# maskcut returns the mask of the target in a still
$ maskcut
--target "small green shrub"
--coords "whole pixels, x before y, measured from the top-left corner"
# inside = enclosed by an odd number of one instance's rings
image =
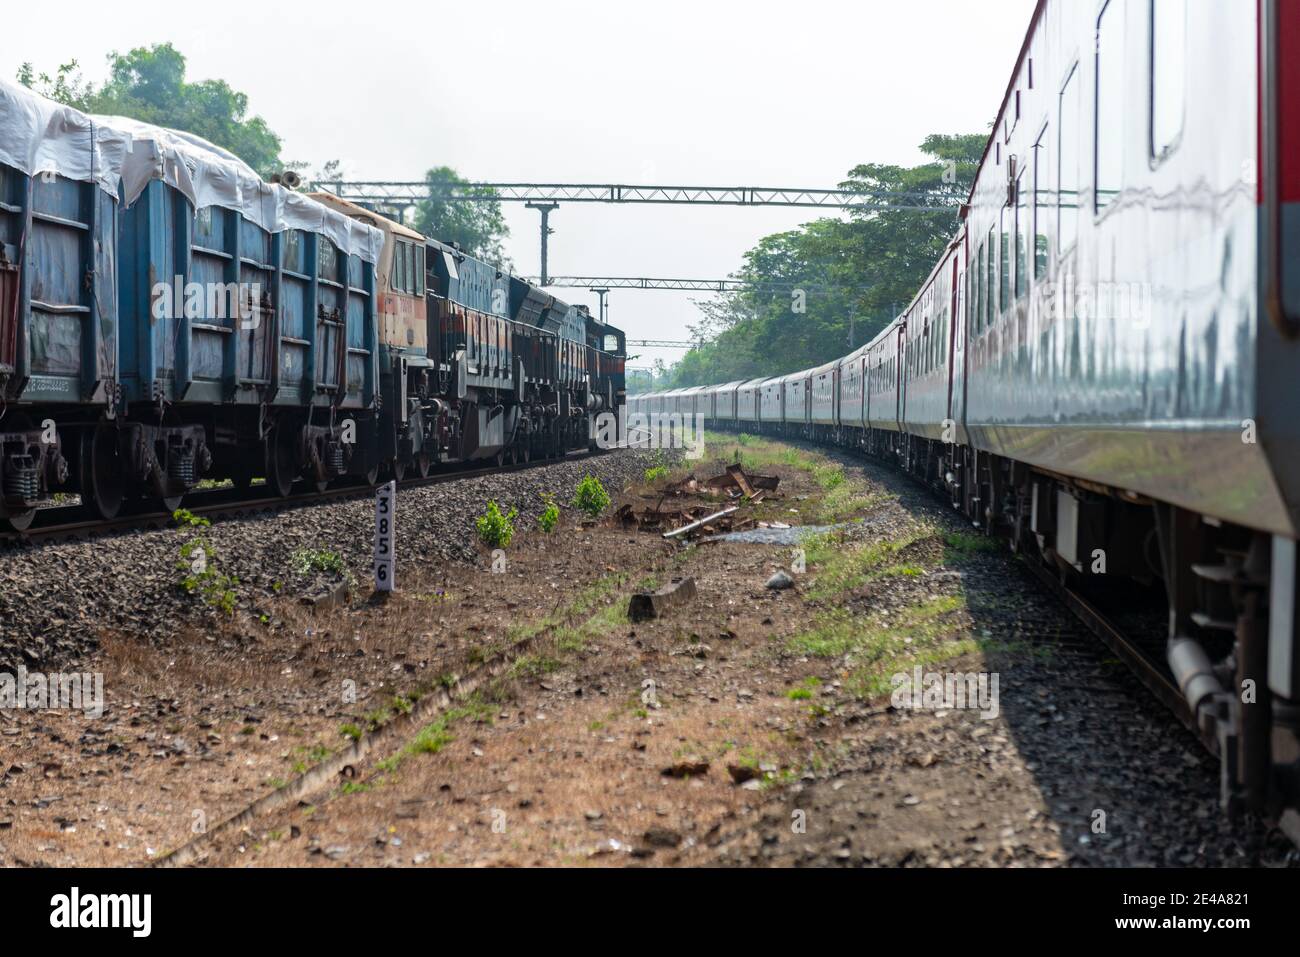
[[[553,497],[547,495],[545,509],[539,517],[538,524],[542,532],[549,534],[557,527],[560,516],[559,508]]]
[[[345,574],[347,570],[343,559],[337,552],[303,548],[295,551],[291,558],[292,567],[300,576],[308,576],[319,572],[341,576]]]
[[[187,509],[180,508],[174,511],[173,518],[177,525],[183,528],[208,528],[211,524],[210,520],[197,516]]]
[[[661,465],[657,465],[645,470],[643,477],[645,483],[650,484],[667,476],[669,471],[667,467]]]
[[[180,586],[187,594],[197,594],[211,607],[232,617],[237,607],[239,581],[238,577],[224,574],[218,567],[215,550],[201,533],[211,525],[209,520],[197,516],[185,509],[178,509],[173,514],[173,520],[184,530],[189,529],[192,535],[180,548],[175,567],[181,573]]]
[[[490,548],[503,548],[508,546],[514,535],[513,519],[517,516],[517,510],[512,508],[508,514],[502,513],[496,502],[493,500],[488,503],[487,512],[476,520],[476,528],[480,540]]]
[[[609,495],[603,487],[598,478],[588,475],[582,479],[577,488],[573,502],[574,507],[596,518],[609,504],[611,500]]]

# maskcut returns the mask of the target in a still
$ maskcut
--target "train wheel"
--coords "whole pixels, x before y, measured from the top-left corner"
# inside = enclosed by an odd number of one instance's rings
[[[101,424],[81,432],[79,452],[82,502],[98,517],[110,521],[120,513],[125,499],[126,485],[124,477],[126,469],[122,456],[116,428],[107,424]]]
[[[417,472],[420,478],[428,478],[432,471],[432,457],[427,453],[421,453],[416,460],[416,466]]]
[[[19,532],[27,530],[33,522],[37,510],[34,508],[17,511],[7,511],[4,505],[0,502],[0,528],[6,528]],[[25,415],[11,415],[7,421],[8,426],[19,432],[24,432],[31,429],[31,420]]]
[[[283,498],[290,495],[299,472],[296,436],[292,428],[286,420],[279,423],[265,441],[266,465],[266,481],[269,488],[273,493]]]
[[[7,514],[0,518],[0,526],[16,532],[24,532],[31,526],[36,515],[36,508],[20,512]]]
[[[532,455],[531,445],[525,445],[522,450],[521,454],[521,458],[524,463],[529,463],[531,460],[531,453]]]
[[[405,480],[407,473],[407,465],[406,460],[396,457],[389,463],[389,469],[392,479],[400,483]]]

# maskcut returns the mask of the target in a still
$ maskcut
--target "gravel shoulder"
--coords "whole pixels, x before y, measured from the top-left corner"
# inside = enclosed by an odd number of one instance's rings
[[[104,713],[31,708],[0,711],[0,865],[121,865],[145,863],[233,813],[350,741],[341,731],[364,728],[393,710],[395,700],[463,672],[507,626],[516,606],[496,601],[487,573],[491,558],[476,542],[473,521],[489,499],[520,510],[519,525],[533,525],[548,493],[563,501],[586,473],[617,490],[645,471],[645,455],[623,452],[402,492],[398,544],[400,595],[382,608],[366,604],[374,504],[364,499],[223,522],[197,533],[177,529],[80,543],[48,545],[0,557],[0,672],[102,674]],[[193,534],[202,534],[222,574],[240,579],[232,615],[179,586],[189,571],[176,567],[181,549]],[[348,577],[357,585],[347,606],[316,614],[301,599]],[[543,582],[530,589],[539,607],[551,607],[553,590]],[[545,549],[526,534],[516,540],[520,551]]]
[[[99,722],[60,712],[21,713],[1,729],[0,860],[7,864],[140,864],[173,848],[394,715],[430,688],[450,685],[494,654],[526,640],[507,673],[422,728],[399,748],[375,753],[322,792],[205,844],[200,863],[227,866],[1179,866],[1280,866],[1296,862],[1286,842],[1257,828],[1229,826],[1216,810],[1217,768],[1190,736],[1008,554],[992,549],[926,493],[886,467],[767,441],[718,437],[705,461],[681,464],[705,479],[739,457],[749,470],[780,475],[781,488],[749,513],[767,523],[832,529],[794,544],[710,543],[681,548],[651,533],[585,523],[567,509],[556,532],[523,531],[505,550],[504,566],[472,541],[472,519],[490,493],[529,504],[547,489],[563,501],[584,468],[549,476],[539,469],[513,498],[484,485],[467,492],[458,513],[403,544],[400,593],[380,606],[360,600],[314,617],[285,594],[266,598],[271,626],[171,631],[172,638],[106,635],[92,661],[105,672],[111,708]],[[997,676],[997,698],[970,706],[894,702],[895,676],[928,673]],[[302,528],[248,532],[222,551],[250,549],[252,564],[320,543],[333,522],[366,525],[369,506],[360,502]],[[649,456],[622,453],[597,460],[614,504],[654,505],[668,479],[642,480]],[[633,624],[625,615],[630,594],[684,576],[695,579],[697,597],[661,618]],[[782,568],[795,579],[789,590],[764,586]],[[266,544],[277,533],[295,544]]]

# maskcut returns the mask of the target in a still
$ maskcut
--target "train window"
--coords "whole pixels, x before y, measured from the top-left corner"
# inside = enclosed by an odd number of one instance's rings
[[[1047,209],[1050,198],[1050,165],[1048,159],[1048,126],[1044,126],[1033,152],[1034,206],[1034,278],[1040,280],[1048,277],[1049,267],[1049,240],[1047,231],[1048,223]]]
[[[395,291],[399,291],[404,288],[404,258],[403,249],[404,243],[400,241],[395,241],[393,251],[393,258],[390,282],[391,287]]]
[[[985,247],[982,241],[978,247],[976,259],[976,269],[972,274],[972,284],[974,288],[974,294],[970,297],[973,310],[973,319],[970,324],[973,330],[978,333],[978,325],[982,314],[985,291],[984,286],[984,265]]]
[[[984,313],[982,317],[981,329],[987,328],[991,323],[995,307],[994,303],[996,284],[996,253],[997,249],[996,230],[996,225],[990,225],[987,244],[988,251],[986,265],[986,293],[984,305]]]
[[[1096,132],[1094,205],[1098,214],[1115,199],[1122,187],[1124,155],[1125,85],[1124,79],[1125,25],[1123,0],[1109,0],[1098,19],[1096,58],[1097,67],[1095,128]]]
[[[1151,0],[1151,149],[1154,160],[1161,160],[1175,148],[1182,132],[1184,118],[1186,87],[1187,0]]]
[[[1059,251],[1064,254],[1075,244],[1078,232],[1078,211],[1080,141],[1079,68],[1077,63],[1072,70],[1060,94],[1058,134],[1057,173],[1058,203],[1058,237]]]
[[[1026,293],[1028,270],[1028,239],[1027,235],[1029,228],[1027,200],[1023,169],[1017,178],[1015,188],[1016,203],[1015,218],[1015,293],[1017,300]]]
[[[939,340],[937,344],[937,366],[946,363],[947,357],[947,343],[949,318],[948,313],[948,308],[946,305],[941,313],[938,327],[939,333]]]
[[[425,247],[419,245],[415,247],[415,274],[414,293],[418,296],[424,296],[425,290],[426,253]]]
[[[999,297],[999,315],[1009,307],[1011,299],[1011,231],[1007,222],[1009,206],[1003,206],[1000,213]]]
[[[404,243],[404,259],[405,279],[403,290],[409,294],[414,292],[415,284],[414,246],[410,243]]]
[[[448,274],[449,279],[454,280],[458,280],[459,278],[457,265],[454,256],[448,251],[443,250],[442,254],[443,262]]]

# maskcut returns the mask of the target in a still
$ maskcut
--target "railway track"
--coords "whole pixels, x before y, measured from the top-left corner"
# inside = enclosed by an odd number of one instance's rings
[[[1122,661],[1142,684],[1183,723],[1212,755],[1218,758],[1220,750],[1217,738],[1198,725],[1163,659],[1163,640],[1155,641],[1149,636],[1141,636],[1127,632],[1099,604],[1056,574],[1033,556],[1026,556],[1025,564],[1045,588],[1066,606],[1088,631]],[[784,438],[780,440],[796,446],[807,445],[883,466],[906,478],[947,509],[951,504],[942,490],[923,481],[917,476],[886,459],[867,455],[856,456],[840,446]]]
[[[1052,573],[1050,569],[1036,561],[1026,561],[1027,565],[1047,590],[1057,597],[1084,625],[1087,629],[1128,666],[1142,684],[1182,722],[1214,756],[1219,757],[1219,745],[1217,739],[1198,725],[1163,661],[1153,655],[1150,642],[1127,633],[1090,599]]]
[[[172,512],[150,506],[107,520],[92,518],[80,504],[42,508],[29,530],[0,532],[0,548],[11,548],[100,537],[169,527],[174,521]],[[215,521],[313,506],[325,503],[374,496],[373,487],[358,483],[328,488],[323,491],[299,490],[284,498],[275,495],[263,486],[255,485],[245,491],[227,487],[192,493],[182,506],[193,514]],[[516,472],[546,465],[587,458],[603,452],[577,451],[553,458],[475,468],[455,466],[424,478],[408,478],[399,483],[400,489],[412,489],[489,475]]]

